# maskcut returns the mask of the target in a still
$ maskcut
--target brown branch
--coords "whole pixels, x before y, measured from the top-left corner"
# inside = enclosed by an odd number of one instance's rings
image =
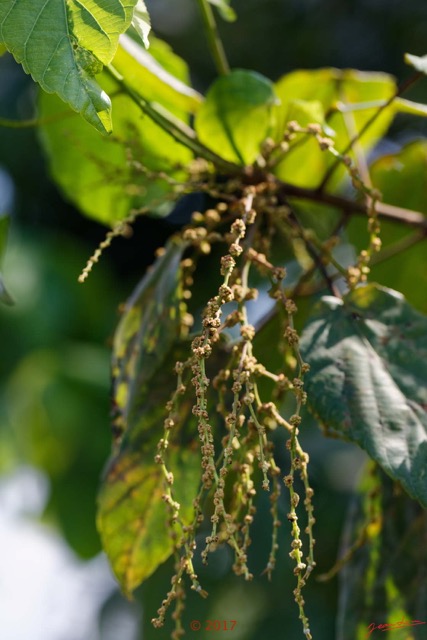
[[[359,201],[354,201],[344,197],[331,194],[314,189],[301,187],[283,182],[282,185],[282,195],[284,198],[289,197],[294,197],[334,207],[349,215],[354,214],[367,216],[369,212],[367,205]],[[419,228],[427,231],[427,218],[420,212],[396,206],[381,202],[377,202],[376,207],[377,214],[386,219],[404,224],[408,226]]]

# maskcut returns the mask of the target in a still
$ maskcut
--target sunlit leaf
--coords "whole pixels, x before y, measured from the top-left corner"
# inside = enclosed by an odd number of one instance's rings
[[[110,133],[112,129],[111,118],[111,103],[108,96],[95,81],[94,77],[102,71],[103,66],[111,62],[116,51],[120,34],[125,32],[132,23],[147,47],[150,27],[149,17],[143,0],[34,0],[27,2],[20,0],[4,0],[0,4],[0,46],[5,47],[46,92],[56,94],[102,133]]]
[[[370,165],[370,173],[373,184],[382,192],[384,202],[393,205],[422,212],[427,215],[427,192],[425,178],[425,170],[427,163],[427,146],[423,139],[409,143],[395,152],[380,156]],[[372,279],[385,285],[404,292],[407,300],[419,310],[427,314],[427,301],[425,293],[427,286],[427,253],[424,239],[420,236],[417,243],[405,249],[404,254],[400,251],[381,262],[382,253],[378,254],[379,262],[372,265],[371,273]],[[381,223],[381,236],[383,249],[386,253],[403,242],[409,241],[411,236],[415,237],[419,232],[411,227],[383,219]],[[347,227],[348,238],[361,250],[366,244],[368,238],[365,219],[354,217]]]
[[[427,117],[427,105],[398,97],[393,97],[393,101],[385,100],[373,100],[365,102],[346,104],[339,102],[336,104],[336,108],[342,113],[353,113],[375,109],[385,109],[395,114],[402,113],[423,117]]]
[[[321,110],[317,107],[318,114],[312,121],[322,123],[319,117],[323,114],[327,124],[335,133],[333,137],[335,147],[340,151],[344,151],[355,134],[360,132],[378,110],[378,106],[344,113],[337,109],[337,103],[345,106],[357,103],[383,102],[395,93],[396,85],[393,77],[386,74],[324,68],[315,70],[300,70],[287,74],[276,83],[275,90],[281,101],[280,109],[282,128],[290,120],[299,118],[292,116],[292,106],[296,101],[312,103],[315,101],[321,105]],[[305,187],[317,187],[328,169],[334,161],[329,154],[320,151],[316,142],[309,138],[298,137],[299,144],[293,147],[274,171],[280,178]],[[360,138],[361,147],[366,153],[386,132],[395,114],[395,110],[391,107],[384,110]],[[345,175],[344,169],[339,168],[334,174],[328,185],[331,189],[337,187]]]
[[[416,116],[427,117],[427,105],[398,97],[393,102],[395,110],[399,113],[405,113]]]
[[[398,152],[381,156],[371,165],[370,172],[373,183],[381,192],[385,202],[398,206],[423,212],[427,214],[427,183],[425,179],[427,162],[427,143],[424,139],[407,144],[403,147]]]
[[[418,71],[427,74],[427,55],[423,56],[417,56],[412,54],[406,53],[404,58],[406,63],[416,69]]]
[[[245,165],[252,163],[259,154],[261,143],[272,133],[275,122],[275,107],[277,102],[272,83],[266,78],[255,72],[243,70],[236,70],[217,79],[208,91],[205,101],[197,113],[195,127],[201,142],[220,155],[225,159]]]
[[[399,293],[373,285],[356,289],[342,300],[329,296],[322,299],[304,331],[300,347],[311,368],[306,384],[310,407],[328,432],[357,443],[395,480],[400,482],[408,493],[423,505],[427,506],[427,390],[425,383],[427,376],[427,318],[414,310]]]
[[[148,38],[151,28],[151,24],[149,15],[144,0],[138,0],[133,10],[132,25],[140,36],[145,47],[148,48],[150,44]]]
[[[114,60],[114,67],[126,78],[126,82],[137,92],[141,92],[146,99],[158,101],[170,111],[181,115],[185,118],[185,113],[195,113],[202,102],[202,96],[186,83],[188,79],[188,71],[186,63],[174,53],[166,43],[158,39],[152,39],[150,53],[141,47],[128,36],[123,35],[120,40],[120,45]]]
[[[137,0],[131,0],[125,3],[121,0],[85,0],[81,1],[73,0],[33,0],[29,2],[6,0],[0,3],[0,40],[33,78],[45,91],[56,94],[102,133],[111,131],[110,99],[93,79],[113,57],[117,47],[119,35],[127,29],[132,19],[133,8]]]
[[[427,146],[422,139],[408,144],[397,151],[379,157],[370,167],[370,173],[373,183],[383,194],[383,201],[393,205],[415,210],[427,214],[427,193],[425,179],[425,170],[427,163]],[[419,235],[417,243],[405,249],[403,254],[402,249],[382,262],[382,251],[378,256],[380,261],[372,266],[371,273],[372,279],[385,285],[404,292],[408,301],[420,311],[427,314],[427,299],[425,293],[427,286],[427,254],[425,240]],[[383,219],[381,225],[381,236],[384,253],[408,241],[412,237],[416,238],[419,232],[411,227]],[[347,227],[348,238],[361,250],[367,243],[366,220],[354,217]]]
[[[173,551],[174,541],[167,526],[168,513],[163,500],[164,482],[162,467],[154,462],[158,441],[162,437],[166,403],[177,385],[173,373],[174,363],[188,353],[186,343],[181,341],[180,262],[185,246],[172,242],[164,255],[142,281],[126,306],[125,312],[115,336],[113,363],[116,447],[104,479],[99,498],[98,525],[105,550],[124,592],[129,594],[159,566]],[[184,523],[189,524],[193,511],[192,502],[197,491],[200,463],[192,443],[194,436],[191,430],[191,401],[184,397],[176,414],[176,421],[166,455],[168,468],[174,473],[173,496],[181,504],[180,517]]]
[[[304,100],[296,99],[287,101],[279,110],[280,116],[279,129],[283,131],[285,124],[291,121],[296,121],[303,127],[304,127],[311,123],[316,123],[321,124],[324,128],[328,129],[328,126],[325,119],[325,114],[323,106],[320,100]],[[334,131],[329,128],[329,135],[335,135]]]
[[[128,216],[132,209],[147,206],[155,210],[157,215],[169,214],[170,206],[167,199],[174,189],[165,179],[148,174],[141,165],[147,168],[149,172],[164,172],[177,179],[185,179],[186,174],[183,169],[189,162],[192,156],[186,147],[178,143],[167,133],[141,112],[140,108],[127,95],[120,91],[117,82],[104,71],[100,77],[101,84],[112,97],[114,109],[114,135],[108,138],[100,136],[70,111],[66,111],[60,101],[53,96],[42,94],[40,98],[41,113],[44,123],[40,128],[43,144],[48,156],[51,173],[68,198],[85,214],[109,226]],[[171,111],[178,116],[186,117],[181,108],[191,98],[180,96],[182,101],[173,106],[174,97],[177,93],[161,80],[141,66],[136,58],[120,46],[114,61],[121,70],[124,66],[131,83],[145,88],[147,99],[167,103]],[[163,65],[168,71],[168,59],[173,73],[181,68],[182,82],[187,79],[187,68],[170,50],[160,45],[156,48],[161,51]],[[132,43],[132,51],[143,51],[139,45]]]

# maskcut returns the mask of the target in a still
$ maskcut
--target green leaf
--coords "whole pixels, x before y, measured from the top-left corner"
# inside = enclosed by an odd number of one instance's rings
[[[401,98],[396,98],[393,102],[393,104],[397,113],[406,113],[412,115],[423,117],[427,117],[427,105],[422,103],[418,103],[413,101]]]
[[[370,165],[370,173],[373,184],[382,192],[384,202],[393,205],[418,211],[427,214],[427,191],[425,181],[425,169],[427,162],[427,143],[423,140],[418,140],[404,146],[396,152],[381,156]],[[425,294],[427,286],[427,254],[424,241],[419,242],[399,252],[383,261],[372,264],[371,273],[372,279],[385,285],[404,292],[408,301],[423,313],[427,313],[427,300]],[[409,240],[410,236],[415,237],[418,232],[414,229],[398,223],[383,219],[381,225],[381,241],[385,253],[401,243]],[[363,249],[367,240],[366,222],[362,218],[354,216],[347,227],[348,238],[359,250]],[[378,256],[381,261],[382,253]]]
[[[128,451],[118,458],[110,469],[99,498],[98,526],[105,551],[112,566],[113,571],[125,594],[129,595],[145,580],[173,553],[174,543],[167,525],[168,516],[162,496],[164,492],[163,483],[164,479],[161,467],[153,462],[150,464],[146,461],[154,458],[154,452],[145,452],[145,458],[141,453]],[[200,465],[193,451],[173,451],[169,455],[168,463],[173,470],[175,496],[181,507],[181,518],[189,525],[193,512],[192,501],[195,497]],[[159,430],[163,427],[160,421],[157,426]]]
[[[65,6],[68,12],[66,18],[70,44],[74,36],[77,46],[84,48],[88,52],[92,52],[95,57],[104,65],[108,64],[113,58],[117,48],[119,35],[125,31],[131,23],[133,12],[133,7],[138,0],[115,0],[111,1],[101,0],[68,0],[68,3],[56,2],[55,4]],[[53,14],[54,8],[52,0],[48,0],[46,9],[39,7],[42,11],[50,14],[45,17],[53,23]],[[39,28],[37,13],[32,24],[33,30],[31,37]]]
[[[7,413],[14,438],[14,446],[21,463],[30,464],[45,472],[49,478],[49,500],[46,510],[46,517],[59,526],[67,542],[74,551],[87,558],[100,552],[100,543],[95,524],[96,511],[95,504],[100,472],[108,455],[109,445],[105,424],[106,405],[108,397],[108,375],[109,353],[107,348],[99,346],[94,342],[76,342],[64,339],[63,327],[67,323],[78,331],[84,322],[79,315],[82,309],[74,297],[61,297],[60,282],[65,288],[71,277],[70,261],[66,267],[53,264],[53,247],[48,247],[51,251],[52,270],[48,285],[39,290],[39,301],[51,300],[53,288],[57,299],[51,305],[49,329],[45,331],[38,320],[35,306],[25,311],[20,304],[13,319],[26,355],[18,360],[16,367],[11,370],[7,388]],[[31,253],[34,281],[39,283],[40,269],[39,257]],[[56,240],[60,248],[55,253],[65,262],[69,255],[57,235]],[[62,325],[58,325],[57,309],[63,307],[66,299],[67,306]],[[98,313],[113,306],[109,303],[98,301]],[[74,244],[69,257],[75,260],[77,248]],[[31,316],[33,327],[27,328]],[[83,313],[87,317],[87,306]],[[80,305],[85,304],[80,297]]]
[[[120,91],[117,82],[104,71],[100,80],[105,90],[111,95],[114,109],[114,137],[103,137],[70,111],[64,111],[63,106],[55,96],[40,94],[41,119],[45,122],[40,129],[43,144],[48,156],[51,174],[66,196],[86,215],[108,225],[112,225],[128,216],[132,209],[148,206],[159,215],[167,214],[171,209],[166,197],[173,193],[173,187],[166,180],[143,172],[142,165],[152,172],[163,172],[179,180],[185,180],[187,174],[183,168],[190,162],[192,155],[188,149],[175,141],[172,137],[141,112],[140,108],[127,95]],[[120,46],[113,63],[120,69],[125,68],[131,83],[145,87],[147,99],[160,102],[165,99],[175,115],[186,117],[181,108],[188,98],[182,98],[178,106],[173,106],[175,91],[141,66],[135,57]],[[168,60],[173,72],[181,66],[182,82],[187,78],[186,68],[172,52],[161,46],[163,64],[168,72]],[[143,50],[138,44],[133,43],[132,52]],[[138,162],[132,164],[129,158]]]
[[[374,109],[385,108],[391,111],[395,114],[402,113],[424,117],[427,117],[427,105],[398,97],[394,97],[393,101],[389,105],[387,100],[373,100],[366,102],[355,103],[349,104],[337,103],[336,108],[342,113],[354,113]]]
[[[181,338],[180,262],[186,245],[172,241],[164,254],[142,281],[129,301],[115,336],[113,362],[115,421],[116,447],[99,495],[98,528],[113,570],[125,593],[129,594],[159,566],[173,551],[174,541],[167,526],[168,513],[162,498],[164,491],[162,467],[154,462],[158,442],[162,436],[166,414],[164,406],[177,385],[172,371],[176,360],[188,357],[187,344]],[[185,524],[189,524],[193,514],[192,500],[197,492],[201,462],[193,450],[192,441],[195,436],[191,431],[191,400],[184,397],[176,413],[176,423],[165,455],[168,467],[174,473],[173,496],[181,503],[180,517]]]
[[[427,507],[427,389],[424,382],[427,378],[427,319],[412,308],[399,293],[372,284],[351,292],[342,300],[329,296],[322,299],[304,331],[301,343],[302,354],[311,367],[306,384],[310,407],[329,433],[356,442],[395,480],[400,482],[409,494]]]
[[[151,28],[151,24],[150,19],[144,0],[137,0],[137,3],[133,11],[132,23],[131,23],[134,28],[140,36],[145,47],[148,48],[150,44],[148,38]]]
[[[382,156],[371,165],[370,171],[373,184],[381,191],[384,201],[394,205],[427,213],[427,186],[425,178],[425,170],[427,163],[427,141],[419,140],[405,145],[398,152]]]
[[[145,50],[129,37],[125,35],[120,38],[120,45],[114,60],[114,66],[117,71],[126,78],[127,84],[138,93],[142,93],[146,99],[158,101],[171,112],[185,118],[185,114],[194,114],[198,109],[203,99],[201,95],[187,84],[188,78],[188,71],[187,66],[183,60],[173,52],[167,44],[159,39],[153,38],[149,52]]]
[[[293,116],[292,111],[295,102],[320,103],[321,109],[317,107],[317,115],[313,112],[313,121],[322,123],[321,117],[326,118],[327,125],[336,133],[333,137],[336,149],[341,152],[346,148],[355,133],[359,133],[378,109],[378,103],[382,103],[396,92],[396,84],[394,78],[387,74],[325,68],[316,70],[300,70],[287,74],[276,83],[275,90],[281,101],[279,138],[282,134],[284,125],[290,120],[301,118],[300,114]],[[320,151],[316,142],[310,137],[304,139],[298,135],[298,144],[294,145],[275,170],[277,177],[303,187],[317,187],[328,169],[334,161],[330,154]],[[394,108],[390,107],[383,110],[381,114],[363,135],[360,140],[362,150],[367,153],[384,134],[390,125],[395,113]],[[346,174],[340,166],[328,184],[329,189],[335,190]],[[360,103],[368,103],[375,101],[374,105],[370,108],[343,113],[343,108]],[[303,115],[302,122],[307,118]]]
[[[236,14],[234,10],[230,5],[230,0],[208,0],[212,5],[216,6],[221,16],[225,21],[232,22],[236,20]]]
[[[100,72],[103,66],[111,61],[116,51],[119,37],[130,25],[136,0],[68,0],[37,0],[25,1],[4,0],[0,4],[0,40],[23,67],[46,92],[55,93],[102,133],[111,133],[111,101],[94,80],[93,76]]]
[[[7,47],[3,44],[0,43],[0,56],[1,56],[5,53],[7,52]]]
[[[349,512],[346,525],[347,534],[343,552],[364,532],[365,543],[353,555],[340,574],[340,599],[337,620],[337,640],[363,640],[371,630],[375,636],[372,625],[386,624],[391,625],[402,620],[418,620],[425,623],[425,598],[419,596],[424,588],[427,565],[427,555],[424,542],[427,531],[427,513],[405,494],[384,474],[369,470],[364,475],[361,489]],[[411,627],[411,639],[422,640],[425,636],[425,624]],[[390,636],[400,637],[396,628],[390,628]],[[409,630],[404,629],[404,638]]]
[[[116,330],[114,339],[113,370],[116,403],[125,423],[130,419],[129,411],[135,405],[134,398],[159,367],[181,334],[181,304],[179,296],[180,275],[180,263],[185,247],[182,243],[172,239],[162,257],[157,260],[154,266],[144,277],[126,304],[123,316]],[[137,365],[140,360],[143,366]]]
[[[412,54],[406,53],[404,57],[405,62],[409,65],[416,69],[418,71],[427,74],[427,55],[421,57]]]
[[[295,120],[303,127],[311,123],[317,123],[322,125],[325,129],[329,129],[328,134],[334,136],[335,132],[329,128],[326,122],[323,106],[320,100],[305,100],[295,99],[286,102],[286,107],[279,108],[281,119],[279,126],[280,132],[282,132],[287,122]]]
[[[243,70],[234,70],[228,75],[222,76],[215,81],[207,93],[206,99],[197,114],[195,121],[195,127],[201,142],[227,160],[245,165],[251,164],[257,157],[260,151],[260,145],[272,132],[275,121],[275,109],[277,102],[272,83],[266,78],[255,72]]]

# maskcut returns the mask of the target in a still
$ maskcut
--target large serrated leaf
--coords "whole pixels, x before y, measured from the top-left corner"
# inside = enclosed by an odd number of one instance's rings
[[[171,136],[146,116],[127,94],[123,93],[115,80],[104,71],[99,78],[103,88],[111,94],[114,113],[114,135],[109,137],[101,136],[71,111],[64,111],[63,105],[55,96],[44,94],[40,96],[41,115],[44,123],[40,128],[43,144],[48,156],[51,173],[68,198],[85,214],[107,225],[113,225],[129,215],[130,210],[147,206],[155,208],[158,215],[169,213],[167,195],[172,193],[173,188],[169,182],[146,173],[140,168],[141,164],[151,172],[163,172],[178,180],[185,180],[187,174],[183,168],[190,162],[192,155],[188,149],[174,140]],[[179,95],[162,81],[139,64],[138,52],[144,52],[136,42],[132,42],[129,51],[120,45],[113,62],[121,70],[125,71],[131,85],[139,88],[144,87],[144,97],[149,100],[165,103],[176,116],[186,118],[187,114],[181,108],[189,103],[190,97]],[[183,84],[188,78],[187,66],[163,43],[155,41],[152,48],[154,54],[159,55],[164,69],[177,75]],[[129,40],[124,38],[125,46],[129,45]],[[163,208],[159,209],[160,201]]]
[[[129,27],[137,0],[30,0],[0,0],[0,39],[15,58],[42,88],[49,93],[55,93],[102,133],[111,133],[111,105],[108,97],[92,78],[114,57],[120,35]]]
[[[329,432],[357,443],[395,480],[400,482],[408,493],[427,507],[427,318],[414,310],[399,293],[373,284],[357,289],[346,296],[344,301],[330,296],[323,298],[304,330],[301,342],[301,351],[311,367],[306,384],[310,407]]]
[[[403,492],[384,474],[368,470],[364,475],[360,493],[353,502],[347,519],[344,552],[364,533],[364,544],[356,550],[340,574],[340,595],[337,622],[337,640],[363,640],[369,636],[373,638],[388,629],[395,640],[423,640],[426,636],[426,609],[427,597],[425,580],[427,569],[427,556],[425,543],[427,532],[427,513]]]
[[[195,121],[195,127],[201,142],[227,160],[245,165],[252,164],[260,152],[261,143],[271,134],[275,123],[275,107],[277,102],[272,83],[266,78],[255,72],[243,70],[234,70],[230,74],[221,77],[216,80],[208,91],[205,101],[198,112]]]
[[[143,280],[127,304],[114,339],[113,367],[116,446],[99,494],[98,527],[105,550],[124,592],[129,594],[159,566],[173,551],[174,543],[167,525],[168,513],[162,498],[164,491],[162,467],[154,462],[158,442],[162,436],[166,414],[164,407],[176,385],[173,369],[176,360],[187,358],[189,344],[181,339],[180,263],[185,245],[172,242],[152,270]],[[168,468],[174,473],[173,496],[181,504],[180,517],[184,523],[189,524],[193,512],[192,501],[197,491],[200,466],[199,458],[192,444],[193,437],[191,415],[192,401],[184,396],[175,417],[176,425],[172,431],[166,456]]]

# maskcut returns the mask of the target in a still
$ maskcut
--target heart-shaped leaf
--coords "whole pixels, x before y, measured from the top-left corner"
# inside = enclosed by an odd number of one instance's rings
[[[243,165],[251,164],[259,154],[261,144],[272,132],[275,121],[275,113],[274,109],[277,102],[272,83],[266,78],[255,72],[243,70],[234,70],[229,75],[219,77],[208,91],[205,101],[197,113],[195,127],[201,142],[224,158],[233,162],[238,162]]]
[[[0,4],[0,40],[23,67],[46,92],[56,94],[102,133],[111,133],[111,103],[107,95],[93,79],[114,56],[120,34],[127,30],[131,23],[135,6],[141,6],[141,0],[59,0],[17,0],[3,0]]]
[[[169,181],[153,176],[149,172],[164,172],[178,180],[185,180],[186,173],[182,168],[191,161],[192,154],[187,148],[177,142],[149,118],[143,116],[139,108],[129,96],[120,91],[117,82],[104,71],[99,78],[104,88],[111,95],[114,112],[114,136],[101,136],[73,112],[64,110],[64,106],[56,96],[41,94],[40,99],[41,115],[45,122],[40,128],[43,144],[48,156],[51,173],[68,198],[85,214],[103,223],[111,226],[128,216],[131,209],[157,205],[156,214],[167,215],[171,209],[166,196],[174,190]],[[145,99],[165,104],[176,116],[185,118],[196,102],[189,94],[183,95],[142,65],[139,55],[152,58],[141,46],[124,36],[114,59],[114,65],[128,77],[129,84],[139,90],[143,87]],[[154,41],[150,51],[161,60],[163,72],[176,73],[178,86],[183,86],[188,77],[186,64],[161,41]],[[140,164],[149,170],[148,174],[139,168]],[[138,162],[129,162],[130,157]]]
[[[291,119],[301,120],[301,124],[306,124],[306,117],[301,113],[295,113],[295,103],[302,105],[308,103],[306,109],[317,103],[316,112],[311,121],[321,123],[325,115],[329,113],[327,125],[334,131],[334,144],[337,150],[341,152],[347,148],[354,133],[360,133],[378,109],[378,104],[387,101],[396,91],[396,84],[393,77],[384,73],[363,72],[351,69],[342,70],[331,68],[312,70],[297,70],[283,76],[275,85],[275,90],[281,101],[279,112],[279,133],[282,134],[284,125]],[[298,137],[297,144],[292,145],[289,151],[275,169],[276,175],[282,179],[304,187],[317,187],[328,170],[335,161],[330,155],[321,151],[316,141],[309,137],[304,138]],[[382,111],[360,138],[360,147],[366,154],[384,134],[390,125],[395,114],[394,106]],[[327,184],[330,189],[336,188],[346,175],[345,170],[340,166]],[[364,103],[365,108],[352,110],[352,106]]]

